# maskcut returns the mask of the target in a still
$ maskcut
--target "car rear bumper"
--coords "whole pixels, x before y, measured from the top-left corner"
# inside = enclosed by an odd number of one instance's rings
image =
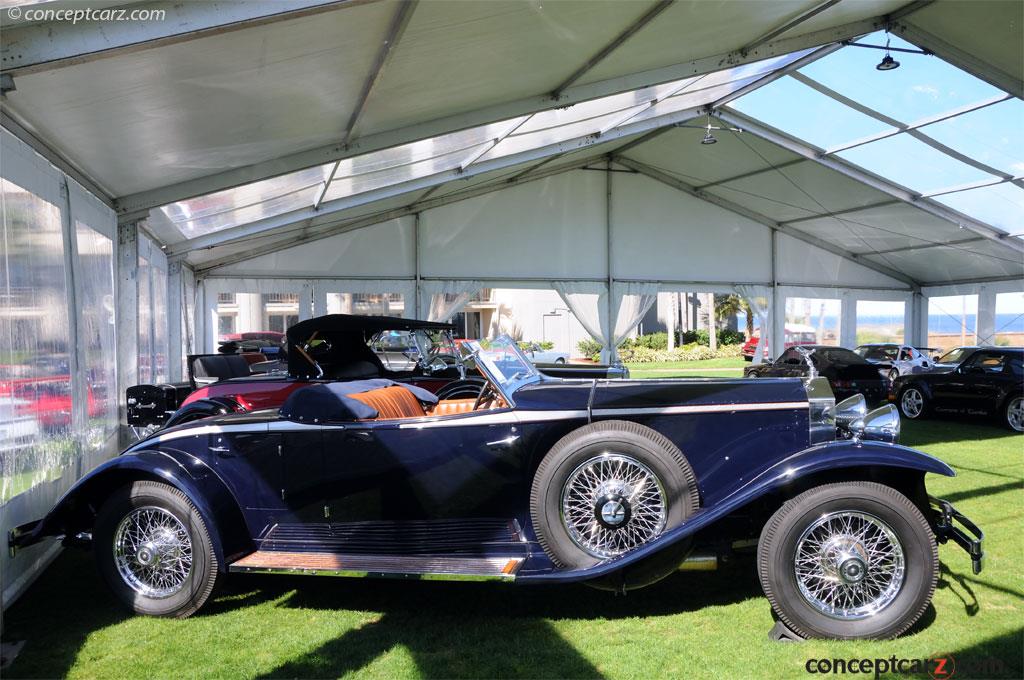
[[[954,508],[952,504],[944,500],[929,496],[929,501],[933,511],[933,526],[935,530],[936,536],[940,543],[945,543],[952,540],[959,545],[970,555],[974,574],[978,574],[983,570],[984,552],[984,534],[974,523]]]

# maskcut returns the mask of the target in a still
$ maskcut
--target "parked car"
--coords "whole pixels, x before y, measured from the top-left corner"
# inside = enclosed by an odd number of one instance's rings
[[[293,391],[310,384],[324,381],[387,378],[418,385],[447,397],[476,395],[482,386],[482,379],[471,376],[467,378],[450,337],[452,325],[399,318],[334,314],[307,320],[289,327],[284,355],[272,362],[250,363],[247,354],[222,353],[188,356],[189,381],[166,385],[137,385],[127,389],[127,421],[130,426],[150,430],[223,414],[279,407]],[[418,344],[413,362],[403,364],[402,370],[391,370],[381,359],[379,338],[396,332]]]
[[[921,348],[895,343],[876,343],[857,346],[853,351],[870,363],[878,366],[880,374],[891,382],[902,375],[929,370],[933,367],[934,358],[931,356],[938,350],[934,348]]]
[[[535,364],[564,364],[568,363],[570,353],[553,349],[544,349],[537,343],[530,343],[525,347],[520,347],[529,360]]]
[[[954,370],[960,364],[972,353],[980,347],[978,346],[959,346],[943,354],[933,357],[933,362],[931,370],[935,372],[946,372]]]
[[[951,371],[914,374],[898,378],[892,385],[889,398],[896,403],[903,416],[912,419],[919,419],[935,413],[958,413],[973,416],[995,417],[1005,426],[1019,432],[1024,432],[1024,348],[982,347],[971,352],[963,362]]]
[[[776,614],[800,636],[834,638],[889,638],[908,630],[928,607],[940,571],[936,543],[952,539],[969,552],[976,572],[982,568],[983,534],[947,502],[927,496],[925,473],[955,475],[942,461],[897,444],[900,418],[890,404],[869,413],[861,396],[837,405],[825,379],[607,381],[550,379],[539,372],[507,336],[469,349],[486,386],[474,399],[441,399],[425,389],[381,379],[310,384],[292,393],[280,408],[219,417],[160,431],[85,475],[43,519],[15,528],[8,543],[17,552],[55,534],[94,549],[100,572],[118,598],[138,614],[184,617],[202,608],[223,574],[235,572],[503,581],[521,584],[585,583],[617,592],[643,587],[675,572],[684,560],[714,563],[717,547],[753,540],[758,545],[758,576]]]
[[[785,349],[799,345],[812,344],[817,343],[817,334],[814,328],[810,326],[797,324],[785,324]],[[752,361],[754,357],[760,337],[760,329],[755,329],[754,333],[744,344],[741,350],[743,356],[746,361]],[[763,355],[766,359],[771,356],[767,338],[764,345]]]
[[[822,345],[798,345],[788,349],[774,362],[745,367],[744,374],[746,378],[775,377],[807,377],[813,374],[827,379],[837,399],[843,399],[859,394],[872,404],[885,401],[888,394],[887,381],[881,378],[876,368],[857,354],[845,348]]]

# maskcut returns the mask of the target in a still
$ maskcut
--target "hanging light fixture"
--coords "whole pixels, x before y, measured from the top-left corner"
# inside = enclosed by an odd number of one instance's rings
[[[700,143],[703,145],[709,145],[717,143],[717,139],[713,135],[711,131],[712,129],[710,112],[707,119],[707,124],[705,130],[705,134],[703,138]]]
[[[891,55],[889,50],[890,42],[887,36],[886,47],[886,52],[880,63],[876,65],[876,69],[880,71],[887,71],[896,69],[900,66],[900,62],[895,60]]]
[[[712,133],[713,130],[725,130],[738,133],[744,130],[734,127],[724,127],[716,126],[712,124],[711,116],[713,112],[709,110],[707,116],[707,120],[705,125],[692,125],[685,123],[675,123],[674,127],[699,129],[704,131],[704,135],[700,142],[703,145],[709,145],[716,144],[718,140]]]

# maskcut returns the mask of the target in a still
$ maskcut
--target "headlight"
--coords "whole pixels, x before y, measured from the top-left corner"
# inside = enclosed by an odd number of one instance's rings
[[[853,421],[849,426],[849,430],[855,441],[862,439],[894,443],[898,441],[901,427],[899,415],[895,405],[887,404],[868,413],[863,418]]]
[[[831,417],[836,426],[840,431],[849,432],[851,424],[856,421],[864,418],[867,414],[867,406],[865,398],[862,394],[856,394],[834,405],[831,410]]]

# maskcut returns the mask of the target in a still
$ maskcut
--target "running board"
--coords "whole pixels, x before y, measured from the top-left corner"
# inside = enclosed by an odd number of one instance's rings
[[[255,552],[229,565],[229,571],[239,573],[265,573],[366,578],[402,578],[428,580],[488,581],[492,580],[513,581],[524,559],[518,556],[472,557],[436,556],[408,556],[345,554],[317,552],[288,552],[263,550]]]

